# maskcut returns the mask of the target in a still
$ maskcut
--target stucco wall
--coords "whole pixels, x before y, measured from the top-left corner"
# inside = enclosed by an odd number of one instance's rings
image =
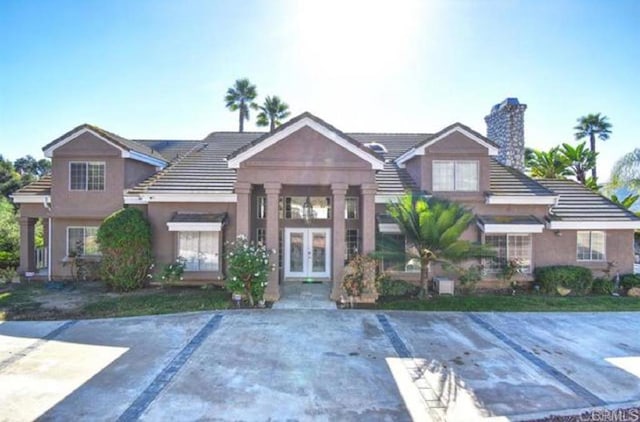
[[[155,174],[157,172],[156,167],[142,162],[130,159],[125,159],[125,171],[124,188],[130,188],[142,181]]]

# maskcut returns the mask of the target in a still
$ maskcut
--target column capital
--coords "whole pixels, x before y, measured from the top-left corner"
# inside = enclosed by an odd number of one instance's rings
[[[251,193],[251,184],[247,182],[238,182],[238,180],[235,184],[235,193],[238,194],[247,194]]]
[[[332,183],[331,186],[332,194],[335,195],[345,195],[348,189],[348,184],[344,183]]]
[[[272,194],[278,195],[280,193],[281,187],[282,186],[280,182],[265,182],[264,184],[264,188],[267,195]]]
[[[361,192],[364,195],[373,195],[376,193],[377,189],[377,184],[373,183],[364,183],[360,186]]]

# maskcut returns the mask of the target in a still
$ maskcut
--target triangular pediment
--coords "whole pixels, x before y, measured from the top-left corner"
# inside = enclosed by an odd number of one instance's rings
[[[384,166],[384,159],[376,153],[365,147],[342,132],[318,118],[309,113],[303,113],[280,127],[272,133],[266,134],[228,156],[227,160],[229,168],[239,168],[242,163],[260,155],[268,155],[268,149],[275,149],[279,143],[295,145],[297,135],[305,134],[317,140],[313,144],[309,144],[309,149],[303,154],[285,154],[284,158],[299,162],[303,155],[316,160],[322,160],[322,154],[333,154],[332,149],[336,147],[365,162],[374,170],[381,170]]]

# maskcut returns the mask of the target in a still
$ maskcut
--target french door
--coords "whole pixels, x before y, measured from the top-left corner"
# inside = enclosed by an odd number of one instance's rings
[[[330,237],[330,229],[326,228],[285,228],[284,233],[285,237],[284,254],[285,278],[330,278],[331,274],[330,255],[330,246],[331,242]]]

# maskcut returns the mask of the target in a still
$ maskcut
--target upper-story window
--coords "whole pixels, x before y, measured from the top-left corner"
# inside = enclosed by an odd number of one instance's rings
[[[71,162],[69,169],[69,184],[70,190],[93,191],[100,191],[104,190],[105,182],[105,162]]]
[[[432,172],[433,191],[456,191],[473,192],[479,190],[479,164],[477,160],[434,160]]]
[[[358,198],[356,197],[348,197],[346,198],[345,199],[345,219],[357,219],[358,217]]]
[[[256,197],[256,215],[257,219],[265,219],[266,217],[266,197],[264,196],[260,196]]]

